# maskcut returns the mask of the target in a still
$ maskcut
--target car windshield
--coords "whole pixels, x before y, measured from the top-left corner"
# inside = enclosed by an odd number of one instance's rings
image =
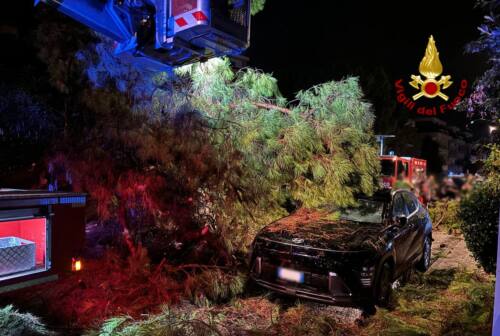
[[[358,199],[358,206],[354,207],[344,208],[340,208],[336,209],[339,215],[339,219],[340,219],[358,222],[379,223],[382,223],[383,217],[384,203],[380,201],[371,200],[365,199]]]

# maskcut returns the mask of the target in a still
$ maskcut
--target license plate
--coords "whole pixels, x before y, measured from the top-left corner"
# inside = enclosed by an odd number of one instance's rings
[[[299,283],[303,283],[304,281],[304,273],[299,271],[297,271],[290,269],[279,267],[278,270],[278,277],[282,279]]]

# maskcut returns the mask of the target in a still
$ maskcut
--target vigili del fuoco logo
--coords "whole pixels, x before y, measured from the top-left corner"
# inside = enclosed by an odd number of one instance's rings
[[[410,75],[411,81],[407,82],[410,86],[418,91],[407,95],[404,84],[406,84],[404,80],[400,79],[395,82],[396,96],[397,101],[411,111],[415,110],[417,114],[428,116],[437,116],[455,108],[457,104],[461,101],[465,94],[468,83],[465,79],[460,81],[457,95],[450,101],[446,89],[455,84],[451,79],[451,75],[442,75],[443,71],[443,66],[440,60],[435,40],[432,35],[429,38],[425,53],[418,68],[420,75]],[[428,101],[436,98],[442,102],[436,106],[436,102]]]

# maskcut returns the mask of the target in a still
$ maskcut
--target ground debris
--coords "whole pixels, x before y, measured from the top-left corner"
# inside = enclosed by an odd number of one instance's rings
[[[339,218],[340,215],[336,209],[314,209],[300,208],[290,215],[274,222],[269,225],[260,233],[260,237],[275,239],[281,239],[290,240],[294,238],[299,238],[304,240],[304,244],[308,244],[327,249],[348,251],[359,250],[377,251],[385,245],[383,232],[385,223],[361,222],[353,221]]]
[[[357,335],[357,320],[361,318],[361,310],[355,308],[331,306],[331,305],[308,302],[301,303],[298,301],[290,305],[283,306],[281,303],[263,296],[236,299],[227,304],[221,305],[202,307],[194,305],[188,301],[183,301],[179,304],[171,307],[171,311],[178,316],[190,314],[207,324],[213,323],[219,335],[228,336],[262,335],[266,336],[277,335],[285,336],[290,335]]]
[[[463,334],[488,335],[492,313],[493,281],[491,277],[478,270],[474,261],[464,257],[468,252],[461,236],[435,231],[432,258],[433,264],[430,270],[424,274],[415,272],[395,288],[394,310],[378,309],[375,315],[365,318],[360,309],[335,306],[286,297],[265,291],[246,292],[211,290],[215,293],[226,293],[223,300],[215,301],[206,296],[207,300],[193,300],[197,295],[188,300],[179,278],[171,277],[176,268],[170,265],[159,265],[143,268],[139,268],[149,261],[140,256],[135,260],[125,261],[110,254],[102,260],[87,263],[85,271],[54,283],[34,288],[11,297],[11,301],[20,309],[42,316],[43,320],[50,323],[50,329],[55,330],[64,325],[77,331],[69,334],[69,329],[64,329],[64,335],[79,335],[87,328],[103,329],[109,323],[124,321],[123,328],[130,326],[137,329],[164,328],[174,331],[180,330],[186,333],[173,335],[254,336],[343,335],[441,335],[457,329]],[[209,292],[210,279],[219,284],[219,277],[204,277],[207,271],[190,273],[192,278],[201,280],[193,283],[195,287],[204,289],[205,295]],[[219,271],[229,275],[228,269],[216,269],[215,274]],[[60,321],[52,321],[47,315],[57,316]],[[30,305],[44,307],[43,309],[30,309]],[[176,267],[186,272],[185,265]],[[121,335],[119,330],[109,336]],[[135,274],[127,272],[131,269],[136,269]],[[198,334],[190,332],[200,329]]]
[[[307,306],[311,308],[311,310],[319,315],[324,314],[332,317],[336,322],[341,323],[347,325],[354,325],[358,320],[362,319],[363,310],[352,307],[344,307],[336,306],[325,304],[320,304],[311,302],[307,302]]]
[[[431,260],[433,261],[430,270],[445,269],[451,269],[458,268],[473,271],[484,272],[478,268],[477,264],[468,249],[467,249],[465,241],[462,235],[451,234],[438,230],[433,230],[433,243]]]

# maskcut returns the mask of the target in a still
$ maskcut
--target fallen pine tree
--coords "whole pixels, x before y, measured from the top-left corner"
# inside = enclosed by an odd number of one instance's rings
[[[310,208],[326,202],[336,205],[352,205],[356,193],[372,193],[376,187],[379,168],[375,141],[372,132],[374,117],[369,103],[364,100],[357,78],[326,82],[297,93],[292,101],[281,95],[275,78],[255,69],[247,68],[235,71],[227,59],[215,59],[177,69],[174,74],[148,73],[113,55],[109,43],[60,18],[42,21],[37,30],[37,44],[41,61],[46,64],[50,81],[57,93],[52,101],[61,103],[48,112],[55,121],[51,149],[46,155],[47,173],[41,180],[64,189],[88,191],[93,218],[104,225],[119,225],[121,234],[108,242],[123,246],[134,255],[139,245],[146,247],[152,260],[158,264],[164,257],[171,265],[179,262],[213,265],[230,265],[243,254],[260,228],[302,206]]]
[[[175,78],[156,79],[156,86],[150,102],[128,106],[116,91],[99,89],[87,89],[86,105],[99,116],[84,142],[69,143],[49,161],[63,181],[70,174],[74,188],[87,191],[96,200],[99,220],[117,220],[123,229],[123,240],[131,252],[140,243],[147,247],[155,260],[170,256],[187,245],[192,247],[190,256],[183,255],[183,262],[190,261],[223,264],[233,261],[232,254],[245,250],[261,227],[301,206],[313,207],[325,203],[352,205],[356,193],[372,193],[375,189],[379,166],[371,128],[374,117],[369,104],[365,102],[356,78],[322,84],[297,94],[297,99],[291,104],[281,96],[274,78],[259,71],[246,68],[235,73],[227,60],[215,60],[179,69]],[[111,112],[119,107],[121,111],[116,115]]]

